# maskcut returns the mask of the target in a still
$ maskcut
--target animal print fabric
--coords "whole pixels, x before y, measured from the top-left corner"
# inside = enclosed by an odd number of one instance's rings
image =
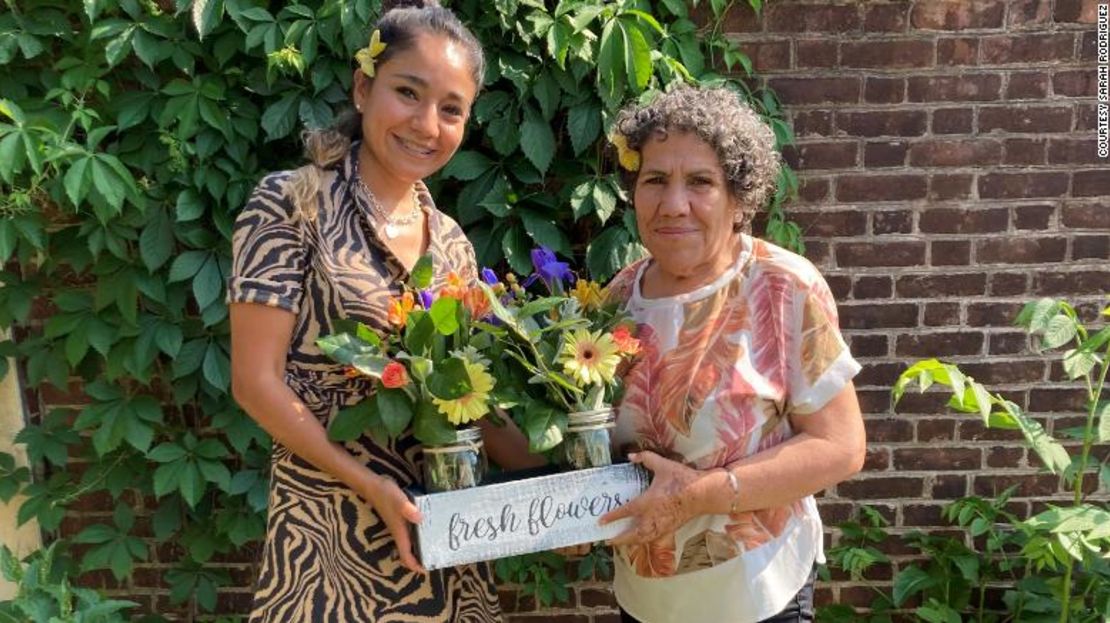
[[[323,172],[316,218],[308,219],[296,212],[285,190],[293,171],[272,173],[261,180],[235,224],[228,302],[261,304],[283,309],[297,315],[284,373],[287,385],[324,425],[341,409],[365,400],[371,387],[366,378],[350,378],[315,345],[317,338],[332,333],[335,319],[354,319],[385,332],[389,297],[398,295],[409,274],[376,233],[369,203],[356,181],[358,144],[337,167]],[[441,622],[482,623],[501,620],[495,585],[488,564],[471,565],[417,574],[401,566],[392,537],[368,504],[337,479],[317,469],[276,443],[271,463],[268,525],[249,623]],[[435,266],[434,289],[442,287],[453,270],[467,282],[477,279],[473,249],[458,225],[436,209],[425,187],[419,194],[429,229],[429,249]],[[376,472],[393,477],[402,487],[420,482],[422,454],[420,447],[410,431],[384,446],[366,437],[345,444],[349,451]]]

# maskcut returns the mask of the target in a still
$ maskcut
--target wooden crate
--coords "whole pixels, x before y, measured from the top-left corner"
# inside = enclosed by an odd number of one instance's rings
[[[648,472],[637,465],[624,463],[604,467],[542,475],[489,484],[474,488],[431,494],[414,494],[413,499],[423,516],[423,522],[414,528],[418,556],[426,568],[434,569],[604,540],[614,537],[627,527],[629,520],[623,520],[604,526],[597,525],[598,517],[641,494],[649,486]]]

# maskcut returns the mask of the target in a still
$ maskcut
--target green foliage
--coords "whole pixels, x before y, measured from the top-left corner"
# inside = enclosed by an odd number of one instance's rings
[[[80,565],[124,575],[155,546],[173,546],[183,557],[165,576],[174,601],[193,599],[202,611],[214,608],[216,589],[231,580],[202,566],[209,558],[262,536],[270,440],[231,400],[227,310],[224,300],[234,217],[263,173],[299,164],[298,129],[328,125],[348,103],[355,50],[364,45],[379,6],[371,0],[314,0],[276,5],[247,0],[86,0],[78,4],[32,0],[8,4],[0,19],[0,263],[0,327],[19,326],[19,342],[0,341],[0,375],[9,356],[16,356],[31,386],[85,387],[72,409],[58,409],[20,433],[36,477],[0,454],[0,499],[26,495],[17,517],[56,532],[70,503],[103,492],[119,505],[123,499],[152,500],[153,538],[135,537],[127,509],[76,536],[88,546]],[[642,252],[603,138],[618,106],[679,80],[729,82],[767,118],[782,145],[793,139],[776,96],[716,73],[736,71],[749,78],[751,62],[721,31],[722,17],[737,3],[712,0],[707,24],[694,23],[685,1],[501,0],[459,0],[451,5],[482,39],[490,61],[483,92],[474,109],[474,128],[458,156],[430,183],[443,208],[463,223],[484,265],[507,265],[523,273],[530,266],[528,251],[538,242],[583,261],[600,280]],[[768,233],[783,245],[800,248],[798,231],[781,210],[798,185],[787,170],[769,211]],[[354,415],[377,428],[402,426],[372,404]],[[352,366],[374,370],[378,362],[352,354]],[[42,325],[29,322],[32,309],[46,310]],[[411,416],[417,428],[430,424],[418,411]],[[72,460],[89,467],[80,471],[68,469]]]
[[[18,560],[6,546],[0,546],[0,573],[17,587],[17,593],[12,600],[0,601],[0,622],[25,623],[123,623],[129,619],[123,612],[136,606],[135,602],[102,599],[96,591],[72,587],[68,580],[64,559],[60,561],[55,557],[59,547],[55,543],[29,557],[25,563]]]
[[[1031,335],[1039,349],[1057,349],[1070,345],[1061,355],[1062,368],[1069,379],[1079,381],[1086,391],[1086,424],[1076,431],[1058,431],[1081,441],[1076,455],[1013,402],[991,392],[955,366],[932,359],[915,363],[900,376],[892,391],[896,403],[912,385],[924,392],[935,384],[951,390],[948,407],[961,412],[978,414],[987,427],[1018,429],[1047,470],[1061,478],[1073,495],[1070,506],[1053,506],[1025,520],[1004,511],[1009,491],[991,503],[975,497],[960,501],[946,509],[946,518],[966,529],[972,539],[984,540],[984,552],[949,537],[911,534],[906,539],[929,559],[925,567],[907,567],[895,579],[893,601],[896,607],[912,595],[921,594],[923,605],[915,613],[925,621],[957,621],[970,604],[975,586],[979,588],[978,610],[982,621],[984,589],[989,581],[1005,580],[1015,587],[1004,600],[1014,621],[1095,621],[1110,615],[1110,510],[1104,495],[1088,496],[1084,491],[1084,477],[1096,476],[1100,494],[1110,486],[1108,465],[1092,465],[1091,447],[1110,441],[1107,402],[1102,398],[1110,365],[1110,326],[1096,332],[1085,327],[1074,307],[1066,302],[1047,298],[1027,303],[1015,321]],[[1110,306],[1100,312],[1101,317],[1110,316]],[[1015,551],[1021,559],[1010,558]]]

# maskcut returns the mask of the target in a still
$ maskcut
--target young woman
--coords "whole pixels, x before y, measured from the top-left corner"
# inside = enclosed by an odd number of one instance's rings
[[[370,386],[366,378],[349,378],[314,345],[317,338],[332,332],[334,320],[348,317],[386,331],[388,299],[398,295],[418,257],[430,252],[435,266],[434,290],[443,286],[450,271],[471,282],[477,278],[473,249],[455,222],[437,210],[422,180],[445,165],[458,148],[483,75],[484,59],[479,43],[451,12],[431,2],[408,2],[385,11],[358,60],[353,89],[353,109],[334,130],[305,133],[305,145],[312,162],[298,170],[270,174],[262,180],[235,225],[234,266],[229,285],[234,396],[274,439],[267,534],[251,622],[434,621],[500,621],[497,595],[489,566],[478,564],[426,573],[413,554],[408,528],[421,517],[401,489],[420,480],[421,448],[409,432],[383,446],[365,437],[342,445],[327,440],[325,424],[338,410],[368,397]],[[509,467],[527,467],[526,441],[516,428],[486,426],[486,449],[494,460]]]

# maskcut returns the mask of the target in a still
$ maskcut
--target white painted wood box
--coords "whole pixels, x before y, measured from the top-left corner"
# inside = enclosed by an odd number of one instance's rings
[[[603,467],[557,473],[485,485],[473,488],[430,494],[415,494],[413,498],[424,519],[414,530],[418,555],[426,568],[435,569],[609,539],[624,531],[631,520],[623,520],[604,526],[596,524],[600,516],[640,495],[649,486],[648,472],[637,465],[625,463]]]

